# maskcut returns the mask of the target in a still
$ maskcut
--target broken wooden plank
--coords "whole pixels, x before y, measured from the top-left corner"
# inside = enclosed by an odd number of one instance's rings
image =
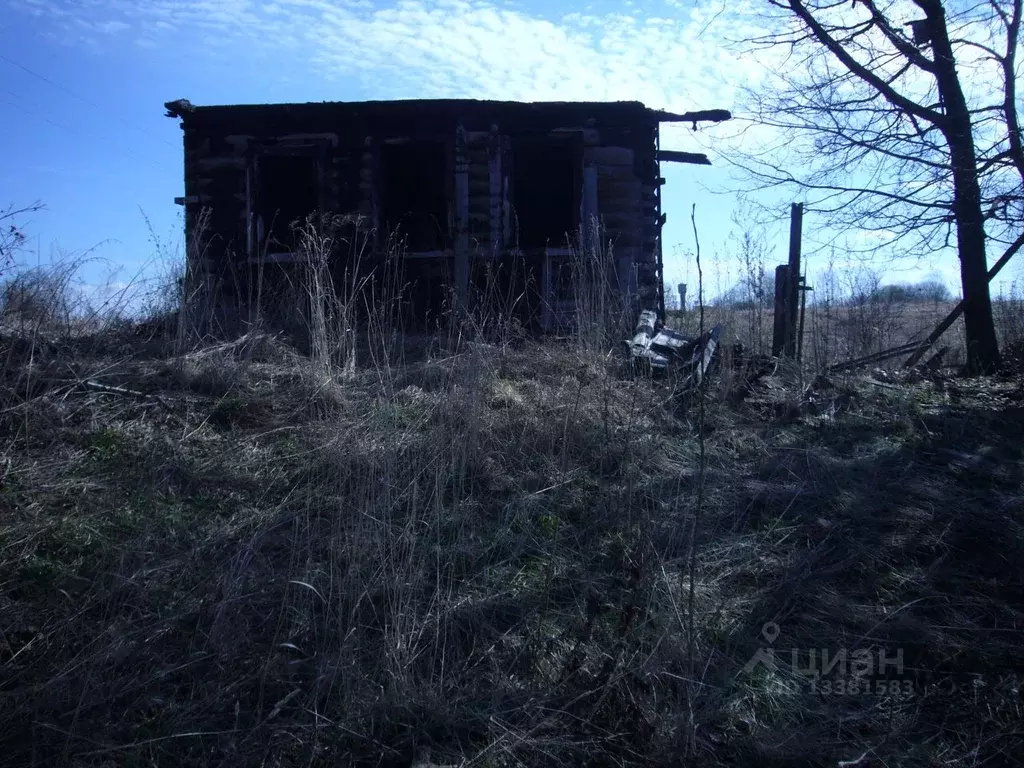
[[[645,310],[640,313],[633,338],[625,342],[634,362],[642,360],[653,368],[660,369],[667,367],[668,361],[667,357],[651,349],[651,343],[656,333],[657,315],[653,310]]]
[[[675,162],[688,164],[707,165],[711,165],[711,161],[705,154],[701,153],[665,150],[659,150],[657,153],[657,159],[661,162]]]
[[[716,324],[712,329],[704,334],[693,343],[694,352],[690,362],[691,373],[686,382],[688,386],[698,387],[705,381],[707,373],[713,361],[720,337],[721,331],[721,324]]]
[[[720,122],[729,120],[732,118],[730,111],[722,109],[714,109],[710,110],[699,110],[682,113],[673,113],[662,111],[650,110],[656,116],[660,122]]]
[[[699,386],[704,381],[715,356],[721,333],[721,325],[716,325],[695,340],[691,339],[676,331],[660,326],[656,310],[644,310],[639,317],[633,338],[626,342],[633,364],[643,363],[653,372],[665,372],[674,368],[685,374],[681,388],[684,390]]]

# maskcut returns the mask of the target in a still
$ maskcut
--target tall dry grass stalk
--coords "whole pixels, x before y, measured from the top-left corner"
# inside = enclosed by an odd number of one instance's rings
[[[405,278],[405,252],[403,242],[393,234],[386,239],[383,256],[374,266],[370,279],[361,292],[363,304],[363,314],[369,358],[381,384],[390,392],[394,385],[394,368],[404,353],[402,334],[401,308],[404,295],[409,288]]]
[[[1000,291],[998,298],[993,305],[996,323],[1002,345],[1013,345],[1020,349],[1024,343],[1024,286],[1019,282],[1015,280],[1006,288]]]
[[[519,317],[520,311],[527,299],[528,288],[519,288],[521,274],[525,268],[521,260],[516,258],[499,261],[486,253],[481,259],[484,271],[482,288],[478,289],[473,297],[473,305],[470,317],[473,330],[477,338],[486,339],[497,345],[503,356],[509,353],[513,345],[524,340],[526,334]],[[507,270],[507,274],[502,274],[502,270]]]
[[[707,473],[705,381],[701,381],[696,394],[698,407],[697,420],[698,461],[696,486],[686,568],[687,581],[686,590],[686,623],[687,663],[689,686],[687,705],[689,719],[686,743],[686,755],[695,757],[697,750],[697,703],[701,698],[702,679],[698,667],[698,624],[696,616],[696,595],[698,580],[698,551],[705,500]],[[695,244],[695,256],[698,279],[697,294],[698,307],[699,335],[703,336],[705,329],[703,270],[701,262],[700,242],[696,217],[696,204],[692,204],[691,219]]]
[[[345,379],[355,374],[358,340],[357,328],[363,295],[373,276],[365,274],[364,264],[367,253],[368,236],[359,230],[359,222],[346,217],[328,216],[317,218],[311,216],[296,228],[298,251],[303,257],[301,284],[308,312],[307,316],[310,356],[313,365],[326,374],[337,369]],[[335,265],[340,262],[342,266],[339,270]]]
[[[591,359],[605,357],[627,337],[635,320],[636,308],[622,289],[612,242],[606,240],[601,222],[595,218],[577,233],[571,257],[571,274],[572,294],[575,306],[572,322],[572,338],[579,354]]]

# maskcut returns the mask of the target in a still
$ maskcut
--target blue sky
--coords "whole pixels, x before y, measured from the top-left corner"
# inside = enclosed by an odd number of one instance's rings
[[[179,122],[163,116],[162,102],[183,97],[200,104],[436,97],[596,100],[635,99],[666,110],[740,108],[740,89],[758,86],[762,67],[726,45],[728,38],[740,36],[745,17],[702,0],[639,0],[623,3],[479,2],[475,0],[403,0],[377,3],[361,0],[0,0],[0,117],[0,206],[42,200],[48,209],[30,216],[26,229],[44,260],[56,246],[73,251],[88,249],[127,276],[151,267],[155,254],[149,226],[168,249],[180,241],[180,210],[172,201],[183,189]],[[728,165],[719,161],[714,167],[666,166],[666,282],[695,282],[690,207],[696,202],[709,287],[724,287],[738,273],[729,258],[735,195]],[[686,125],[663,128],[662,148],[697,150],[715,145],[720,126],[703,127],[696,137]],[[926,266],[886,272],[889,280],[917,279],[937,269],[955,288],[955,259],[949,254]],[[785,257],[785,226],[768,230],[769,265]],[[825,264],[819,240],[813,232],[804,237],[812,263]],[[782,195],[770,200],[782,214],[791,198]]]

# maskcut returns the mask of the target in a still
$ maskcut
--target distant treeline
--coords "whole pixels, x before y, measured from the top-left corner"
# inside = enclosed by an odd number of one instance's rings
[[[833,303],[841,305],[845,304],[858,305],[877,303],[949,302],[955,299],[946,284],[938,280],[925,280],[917,283],[901,283],[871,286],[870,290],[864,290],[862,286],[852,286],[846,291],[840,291],[838,297],[833,292],[830,297]],[[733,286],[712,301],[712,305],[723,308],[743,310],[772,308],[774,301],[774,276],[764,272]],[[808,297],[808,303],[812,305],[821,302],[824,297],[811,293]]]

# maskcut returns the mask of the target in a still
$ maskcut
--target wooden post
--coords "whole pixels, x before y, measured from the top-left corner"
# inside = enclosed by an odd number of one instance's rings
[[[465,143],[465,133],[459,125],[456,142],[455,155],[455,230],[454,275],[459,315],[468,309],[469,291],[469,180],[468,175],[469,166]]]
[[[595,163],[585,160],[582,173],[581,226],[580,231],[582,252],[573,261],[571,269],[576,270],[582,269],[584,273],[572,276],[573,290],[572,324],[576,324],[581,316],[580,305],[583,301],[597,302],[598,306],[591,307],[590,312],[603,311],[604,286],[606,281],[612,278],[604,272],[605,266],[600,248],[598,198],[598,169]],[[589,293],[589,297],[578,295],[581,291]]]
[[[679,308],[681,313],[685,313],[686,309],[686,302],[687,284],[685,283],[678,284],[679,300]]]
[[[554,321],[553,303],[552,258],[549,252],[549,249],[545,249],[541,270],[541,327],[544,332],[548,332],[552,329]]]
[[[774,314],[772,355],[776,356],[783,355],[793,358],[797,355],[798,316],[800,309],[799,295],[801,287],[800,271],[803,203],[794,203],[791,207],[791,216],[789,260],[787,265],[780,265],[776,268],[775,281]]]
[[[808,291],[813,290],[806,285],[806,276],[799,280],[800,295],[799,326],[796,353],[796,358],[797,362],[802,362],[802,352],[805,324],[806,296]]]
[[[595,163],[586,163],[583,168],[583,191],[581,203],[582,237],[582,245],[588,252],[588,258],[595,258],[599,246],[598,223],[599,212],[598,207],[598,169]]]
[[[786,333],[784,351],[787,356],[792,358],[796,356],[801,266],[802,223],[803,209],[803,203],[794,203],[791,207],[791,219],[787,286],[788,290],[787,296]]]
[[[488,172],[489,176],[490,216],[490,243],[492,256],[498,256],[505,247],[505,241],[503,227],[504,201],[503,196],[502,144],[497,125],[492,125],[488,149],[489,155],[489,165]]]
[[[787,319],[789,315],[788,299],[790,294],[789,285],[789,265],[780,265],[776,267],[775,279],[772,356],[779,356],[785,353],[787,338]]]

